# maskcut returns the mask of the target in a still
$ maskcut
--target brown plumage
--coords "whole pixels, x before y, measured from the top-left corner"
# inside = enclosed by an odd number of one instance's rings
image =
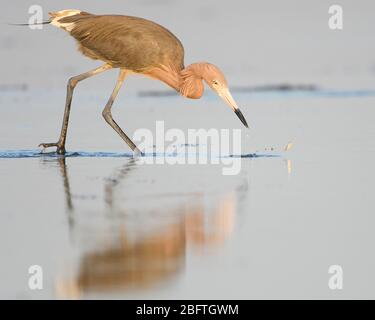
[[[70,33],[79,42],[79,47],[83,54],[91,58],[105,61],[116,68],[124,68],[137,72],[144,72],[153,67],[170,64],[177,70],[182,70],[184,67],[184,50],[182,44],[173,34],[163,27],[153,22],[141,18],[117,15],[103,15],[99,16],[86,13],[83,13],[60,19],[59,23],[73,23],[74,26]]]
[[[113,68],[120,68],[120,74],[115,88],[103,112],[105,119],[135,152],[140,153],[136,146],[126,135],[113,119],[111,113],[111,107],[126,76],[132,73],[138,73],[162,81],[186,97],[196,99],[202,96],[204,89],[203,80],[227,102],[243,123],[247,127],[246,121],[232,97],[223,73],[215,65],[205,62],[195,63],[184,68],[184,49],[179,39],[168,30],[159,24],[142,18],[119,15],[96,15],[78,10],[63,10],[50,13],[50,23],[68,32],[77,40],[79,49],[87,57],[105,62],[103,66],[72,78],[69,80],[64,119],[59,141],[55,143],[42,143],[41,146],[46,147],[56,146],[59,154],[65,153],[65,143],[73,91],[77,83],[87,78]]]

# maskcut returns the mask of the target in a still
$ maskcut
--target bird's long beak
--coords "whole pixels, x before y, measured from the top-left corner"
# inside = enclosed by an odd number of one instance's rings
[[[218,92],[219,96],[229,105],[236,114],[246,128],[248,128],[248,125],[246,120],[236,103],[231,94],[228,88],[226,88],[219,91]]]

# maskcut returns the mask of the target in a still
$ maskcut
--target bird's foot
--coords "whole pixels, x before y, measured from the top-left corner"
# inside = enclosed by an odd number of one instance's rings
[[[141,151],[136,147],[133,149],[133,153],[135,157],[140,157],[144,156],[144,153]]]
[[[56,147],[56,153],[62,155],[66,153],[65,146],[59,143],[42,143],[37,147],[43,147],[42,151],[43,153],[44,149],[51,147]]]

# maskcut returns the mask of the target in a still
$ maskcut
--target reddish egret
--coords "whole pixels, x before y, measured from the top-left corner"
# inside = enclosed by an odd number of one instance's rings
[[[65,109],[60,137],[57,143],[40,143],[43,148],[57,147],[57,154],[65,154],[65,145],[73,92],[77,84],[83,80],[113,68],[119,68],[120,71],[116,85],[102,113],[105,120],[120,136],[134,152],[140,153],[137,147],[114,120],[111,113],[111,108],[115,99],[126,76],[132,73],[142,74],[165,83],[187,98],[197,99],[202,96],[204,89],[203,81],[221,97],[232,109],[247,128],[247,123],[231,94],[224,76],[220,69],[214,65],[206,62],[193,63],[185,68],[184,63],[184,49],[178,38],[165,28],[158,24],[142,18],[119,15],[96,15],[78,10],[63,10],[50,13],[50,20],[46,22],[63,29],[76,39],[81,53],[90,58],[103,61],[103,65],[95,69],[70,78],[68,82]]]

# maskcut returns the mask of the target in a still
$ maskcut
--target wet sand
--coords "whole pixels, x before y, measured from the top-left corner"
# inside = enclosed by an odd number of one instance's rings
[[[373,195],[375,144],[373,77],[371,69],[371,46],[359,64],[355,61],[356,53],[337,59],[331,70],[326,68],[335,59],[319,57],[307,68],[298,59],[286,58],[285,69],[273,61],[265,68],[266,60],[279,59],[268,52],[263,65],[259,63],[260,49],[255,50],[252,64],[245,47],[240,48],[238,58],[244,69],[236,69],[227,59],[229,52],[218,54],[216,62],[228,70],[229,81],[239,88],[263,88],[266,84],[274,90],[236,90],[235,97],[250,125],[250,132],[242,128],[242,155],[260,154],[260,157],[242,157],[239,175],[223,176],[222,165],[173,165],[143,164],[129,154],[129,150],[102,118],[101,111],[112,88],[116,75],[114,71],[79,85],[75,93],[67,144],[69,154],[65,157],[38,154],[37,144],[56,141],[61,123],[67,77],[93,67],[97,63],[84,60],[75,53],[73,42],[59,30],[36,32],[7,29],[8,33],[1,36],[2,45],[9,44],[1,54],[9,59],[21,57],[19,41],[24,39],[35,59],[31,65],[25,60],[12,70],[5,65],[6,77],[1,76],[0,109],[0,217],[1,251],[0,297],[32,299],[83,298],[225,299],[238,298],[374,298],[375,262],[372,246],[374,242],[375,205]],[[167,95],[141,94],[148,90],[163,91],[167,88],[148,79],[130,78],[114,106],[114,116],[129,135],[140,127],[155,131],[155,121],[164,120],[167,128],[179,128],[185,132],[190,128],[241,128],[240,122],[218,98],[208,92],[204,99],[193,101]],[[361,42],[348,33],[341,34],[337,43],[317,26],[323,21],[315,10],[326,7],[320,4],[312,8],[313,19],[300,27],[305,31],[312,27],[332,53],[349,40],[368,48],[365,33]],[[189,62],[205,55],[211,59],[218,50],[198,49],[200,40],[193,41],[181,25],[187,18],[176,21],[172,18],[167,22],[182,35],[189,50]],[[328,289],[328,268],[336,263],[344,268],[344,290]],[[30,290],[28,268],[35,264],[43,266],[43,290]],[[168,17],[153,6],[142,5],[132,7],[132,14],[159,17],[160,22]],[[220,23],[223,12],[219,10],[206,13],[221,30],[226,29]],[[284,83],[300,86],[295,90],[281,90],[277,86]],[[7,14],[14,16],[18,8],[10,6]],[[286,152],[282,150],[290,140],[294,147]],[[285,23],[280,29],[286,33],[291,24]],[[48,37],[49,53],[42,49]],[[269,29],[260,29],[264,36],[270,36]],[[115,11],[128,9],[113,4]],[[92,9],[101,12],[103,8],[93,5]],[[291,48],[294,41],[285,37]],[[295,54],[300,57],[308,47]],[[311,83],[315,90],[305,90]]]

